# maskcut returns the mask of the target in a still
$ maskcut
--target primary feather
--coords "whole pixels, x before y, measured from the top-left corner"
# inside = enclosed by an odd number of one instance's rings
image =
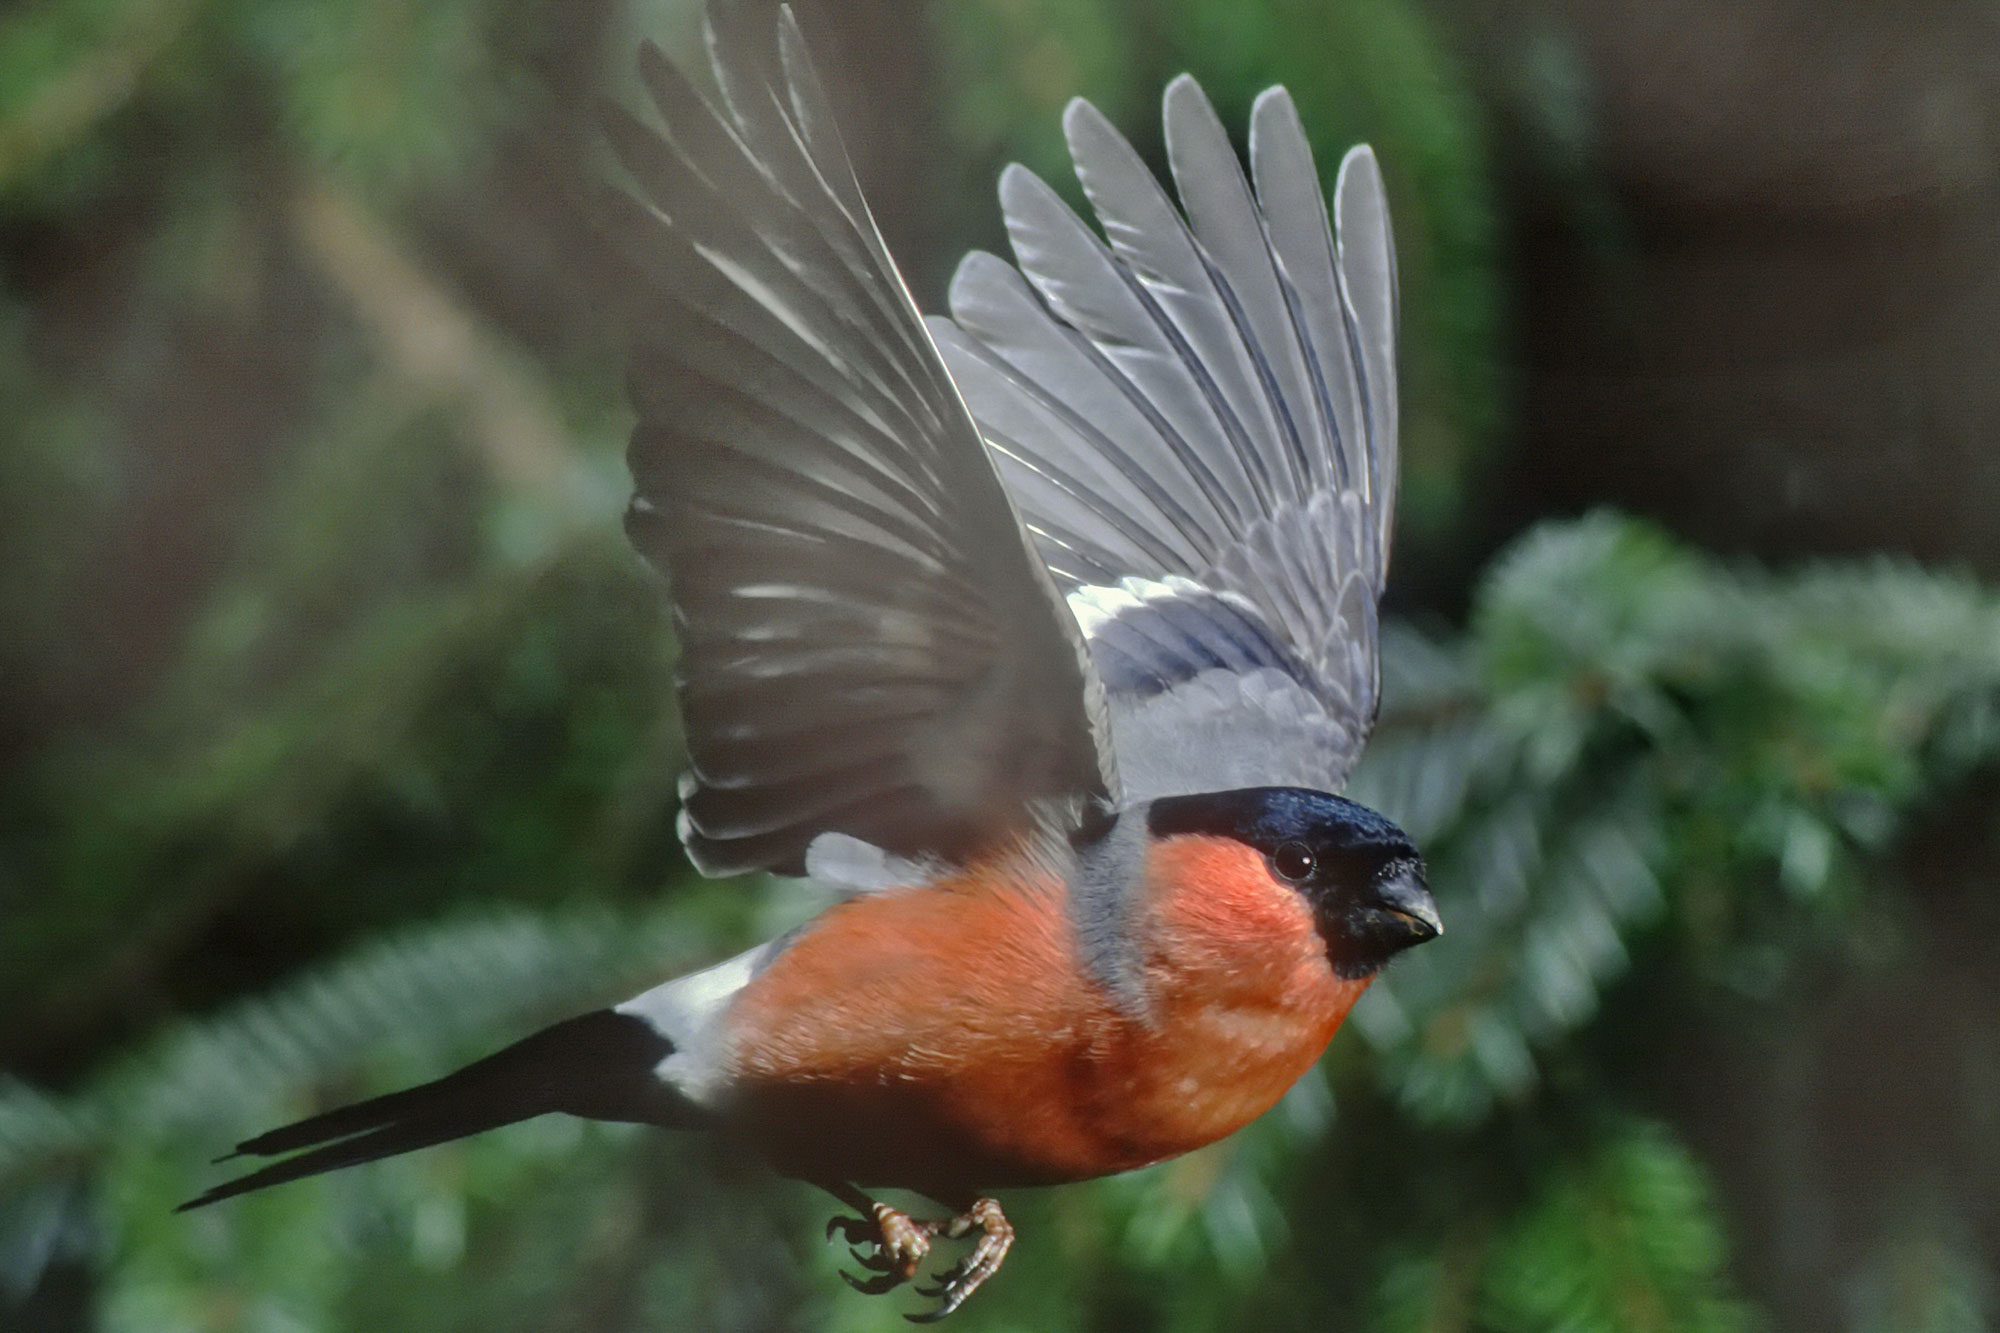
[[[1249,135],[1254,193],[1206,96],[1184,75],[1163,99],[1167,149],[1180,209],[1130,146],[1089,103],[1074,101],[1063,120],[1079,178],[1103,232],[1101,239],[1032,173],[1010,166],[999,189],[1018,270],[987,254],[969,255],[951,285],[952,321],[932,321],[939,343],[1052,573],[1069,593],[1110,696],[1112,734],[1126,801],[1259,784],[1338,789],[1358,757],[1378,704],[1377,603],[1386,573],[1395,476],[1395,287],[1385,196],[1371,152],[1357,147],[1343,162],[1336,190],[1337,242],[1295,107],[1281,88],[1258,98]],[[1285,665],[1233,659],[1216,644],[1234,642],[1246,623],[1284,645]]]
[[[1153,797],[1263,784],[1338,789],[1359,754],[1378,702],[1376,605],[1386,570],[1395,469],[1395,268],[1381,181],[1367,148],[1348,154],[1334,194],[1337,239],[1295,108],[1281,88],[1259,98],[1251,121],[1249,178],[1201,88],[1183,75],[1164,94],[1165,144],[1179,204],[1121,135],[1087,102],[1072,103],[1063,125],[1101,236],[1026,169],[1004,171],[999,192],[1015,260],[968,255],[950,287],[951,318],[921,319],[873,223],[788,12],[772,34],[750,6],[714,6],[705,33],[722,102],[713,107],[649,47],[641,64],[665,134],[613,111],[610,140],[644,199],[615,198],[610,212],[640,303],[633,364],[632,541],[671,577],[689,752],[681,832],[695,863],[712,874],[762,868],[872,886],[895,866],[949,867],[1035,827],[1069,828],[1085,805],[1122,808]]]
[[[684,786],[682,836],[698,866],[713,874],[763,868],[802,874],[814,838],[839,833],[903,857],[966,858],[1031,824],[1040,808],[1111,797],[1114,779],[1101,732],[1103,704],[1077,628],[1030,545],[964,405],[873,224],[788,12],[772,35],[742,7],[716,6],[707,33],[723,107],[712,108],[649,46],[641,70],[666,127],[664,136],[613,110],[610,140],[646,202],[615,196],[609,217],[642,304],[630,381],[640,420],[629,454],[637,492],[626,525],[636,548],[668,572],[682,651],[679,688],[692,769]]]

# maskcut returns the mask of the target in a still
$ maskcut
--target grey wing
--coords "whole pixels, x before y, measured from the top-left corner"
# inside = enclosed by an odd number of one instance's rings
[[[1018,269],[984,253],[968,256],[953,280],[950,321],[932,321],[946,357],[1052,572],[1068,592],[1108,692],[1119,767],[1127,799],[1249,785],[1307,785],[1336,791],[1357,759],[1379,705],[1377,606],[1387,569],[1396,480],[1396,267],[1382,179],[1370,149],[1356,147],[1342,163],[1335,191],[1336,240],[1296,109],[1280,87],[1257,99],[1250,128],[1251,184],[1201,88],[1184,75],[1164,95],[1166,142],[1179,208],[1129,145],[1089,103],[1072,102],[1064,123],[1078,175],[1103,230],[1102,240],[1032,173],[1010,166],[1000,193]]]
[[[718,6],[709,13],[708,46],[724,102],[713,108],[649,45],[640,69],[666,126],[664,136],[611,108],[606,132],[642,198],[615,192],[606,205],[609,233],[628,266],[637,309],[630,387],[639,418],[628,455],[636,489],[626,527],[636,549],[667,573],[681,652],[679,682],[691,771],[683,780],[682,840],[703,871],[804,873],[807,847],[826,833],[924,863],[960,861],[1022,828],[1043,808],[1108,796],[1116,779],[1102,734],[1104,703],[1079,630],[1031,542],[868,212],[788,10],[773,30],[747,6]]]

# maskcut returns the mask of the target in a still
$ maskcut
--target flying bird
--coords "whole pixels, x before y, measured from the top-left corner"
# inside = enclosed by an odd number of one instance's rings
[[[998,187],[1014,260],[971,253],[949,285],[949,317],[921,317],[870,215],[792,14],[718,2],[704,28],[719,101],[704,97],[650,44],[639,67],[665,131],[608,108],[607,137],[638,193],[612,190],[604,211],[634,302],[630,542],[668,577],[688,752],[678,832],[700,871],[810,876],[839,895],[815,920],[727,962],[551,1027],[446,1077],[249,1138],[238,1153],[282,1158],[185,1204],[188,1208],[554,1112],[722,1133],[857,1210],[828,1224],[856,1246],[869,1293],[909,1283],[939,1237],[973,1243],[925,1292],[945,1316],[998,1269],[1014,1237],[994,1190],[1084,1180],[1156,1163],[1221,1139],[1267,1110],[1316,1061],[1367,984],[1395,953],[1441,932],[1419,853],[1394,823],[1337,793],[1378,712],[1378,621],[1397,482],[1396,270],[1382,177],[1365,145],[1342,160],[1329,211],[1295,105],[1282,87],[1261,94],[1250,117],[1248,179],[1209,100],[1186,75],[1164,92],[1164,141],[1179,204],[1102,114],[1078,99],[1062,121],[1095,230],[1027,169],[1008,166]],[[916,1218],[863,1192],[893,1187],[928,1196],[944,1215]]]

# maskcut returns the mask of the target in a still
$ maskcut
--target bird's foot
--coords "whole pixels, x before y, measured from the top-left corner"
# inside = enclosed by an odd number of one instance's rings
[[[836,1216],[826,1223],[829,1241],[837,1234],[851,1246],[855,1262],[874,1275],[863,1278],[842,1270],[842,1276],[853,1288],[866,1294],[884,1294],[913,1280],[937,1237],[956,1239],[979,1233],[973,1248],[965,1258],[938,1277],[932,1285],[917,1289],[922,1296],[940,1301],[937,1309],[905,1317],[916,1323],[930,1323],[950,1314],[999,1269],[1014,1238],[1014,1231],[996,1200],[981,1197],[963,1213],[946,1219],[917,1219],[884,1203],[870,1202],[867,1217]]]
[[[912,1322],[923,1323],[935,1322],[956,1310],[976,1289],[997,1272],[1014,1240],[1015,1233],[997,1200],[981,1197],[964,1213],[945,1223],[942,1234],[955,1239],[979,1230],[979,1238],[971,1252],[930,1287],[918,1288],[919,1294],[941,1301],[936,1309],[925,1314],[905,1316]]]
[[[866,1252],[859,1248],[850,1249],[855,1262],[875,1275],[862,1279],[843,1270],[841,1276],[859,1292],[880,1295],[912,1280],[930,1249],[932,1238],[949,1225],[944,1221],[920,1221],[882,1202],[870,1205],[871,1220],[855,1217],[836,1216],[827,1222],[827,1235],[830,1241],[837,1231],[851,1247],[870,1246]]]

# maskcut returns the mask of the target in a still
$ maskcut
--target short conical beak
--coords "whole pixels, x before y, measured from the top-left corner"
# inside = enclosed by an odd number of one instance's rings
[[[1405,921],[1411,937],[1409,944],[1420,943],[1439,937],[1444,931],[1433,897],[1427,888],[1421,864],[1406,863],[1375,882],[1370,896],[1373,905],[1396,915]]]

